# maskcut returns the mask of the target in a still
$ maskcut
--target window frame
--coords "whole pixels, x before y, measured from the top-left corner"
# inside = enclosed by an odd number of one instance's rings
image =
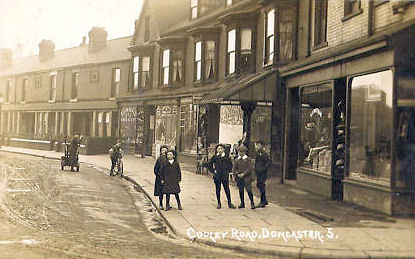
[[[57,76],[56,74],[52,74],[51,76],[50,74],[50,88],[49,101],[55,101],[56,99],[57,82]]]
[[[171,75],[172,59],[171,57],[172,51],[170,48],[166,48],[161,50],[162,55],[161,56],[161,78],[160,83],[161,87],[169,87],[171,83],[172,76]],[[165,54],[163,53],[168,53],[168,62],[165,62]],[[165,76],[168,75],[167,82],[166,81]],[[167,73],[166,75],[166,71],[167,69]]]
[[[22,82],[22,87],[21,98],[21,102],[24,103],[26,102],[27,94],[28,82],[28,78],[24,78]]]
[[[10,103],[12,98],[11,99],[12,91],[12,80],[8,80],[7,83],[6,88],[5,103]]]
[[[110,98],[115,98],[119,96],[119,90],[121,79],[121,68],[119,67],[116,67],[112,68],[112,74],[111,85],[111,89]],[[119,78],[117,82],[117,79],[117,69],[119,72]]]
[[[277,28],[276,30],[278,24],[277,19],[277,8],[273,6],[273,7],[266,10],[265,9],[264,24],[264,49],[263,58],[264,62],[263,63],[263,67],[269,66],[274,64],[277,58],[276,59],[277,55],[278,52],[276,48],[277,44],[276,38],[278,33]],[[274,26],[273,24],[274,29],[271,35],[268,35],[268,16],[270,12],[274,11],[272,12],[274,12]],[[268,53],[267,51],[268,43],[269,45],[271,44],[267,41],[272,37],[273,39],[273,52]],[[269,59],[269,57],[272,53],[272,59]]]
[[[217,74],[218,68],[217,70],[218,52],[218,42],[217,38],[211,37],[199,37],[195,39],[194,64],[194,75],[193,79],[194,83],[206,83],[213,82],[217,80]],[[213,42],[214,46],[213,53],[214,51],[214,58],[208,58],[208,42]],[[207,66],[209,60],[211,65],[213,63],[213,77],[209,78],[207,75]],[[200,60],[197,60],[197,44],[200,43]],[[200,68],[200,79],[197,78],[198,72],[198,68]],[[201,65],[198,67],[198,63]]]
[[[361,2],[361,0],[345,0],[343,1],[344,9],[344,15],[342,19],[342,22],[346,21],[358,15],[363,13]],[[355,3],[359,4],[358,5],[356,10],[353,10],[353,4]]]
[[[313,50],[317,50],[325,47],[328,45],[327,40],[327,32],[328,20],[327,22],[328,14],[328,0],[315,0],[314,2],[313,29]],[[325,10],[324,14],[322,14],[322,12],[317,12],[317,2],[320,6],[320,10]],[[322,19],[323,15],[324,15],[325,16],[324,23],[323,25]],[[324,28],[324,31],[321,29]]]
[[[199,18],[200,14],[199,8],[200,2],[200,0],[190,0],[190,20],[194,20],[198,18]],[[195,16],[193,16],[194,12],[194,10],[196,11],[195,14]],[[195,4],[195,5],[192,4],[196,3]]]
[[[77,100],[78,96],[80,81],[80,73],[78,72],[73,72],[72,75],[71,95],[71,100]]]

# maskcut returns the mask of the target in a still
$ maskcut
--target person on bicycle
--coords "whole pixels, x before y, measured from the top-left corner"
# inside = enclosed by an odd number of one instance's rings
[[[122,158],[122,151],[121,146],[122,142],[121,140],[117,140],[115,144],[110,150],[111,165],[110,176],[114,175],[113,174],[114,166],[115,168],[118,158]]]

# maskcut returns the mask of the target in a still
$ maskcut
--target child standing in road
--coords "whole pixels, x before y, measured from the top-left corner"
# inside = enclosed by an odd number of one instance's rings
[[[255,206],[253,198],[252,187],[252,164],[251,159],[247,155],[247,149],[245,146],[239,146],[238,151],[239,156],[235,160],[234,164],[234,168],[233,168],[237,185],[238,186],[241,203],[237,208],[245,208],[244,197],[244,188],[247,192],[251,203],[251,209],[255,209]]]

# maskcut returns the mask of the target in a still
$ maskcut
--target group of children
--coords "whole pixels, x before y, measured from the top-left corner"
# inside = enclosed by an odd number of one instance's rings
[[[215,153],[208,162],[208,168],[213,174],[213,179],[215,184],[217,201],[217,210],[222,208],[220,196],[221,192],[221,185],[224,188],[228,203],[228,207],[233,209],[237,207],[232,204],[229,186],[229,179],[231,174],[233,174],[239,190],[239,194],[241,202],[238,208],[245,208],[244,195],[244,188],[247,192],[250,200],[251,209],[259,208],[263,208],[268,204],[265,193],[265,184],[267,177],[267,172],[269,165],[269,160],[262,141],[257,141],[255,146],[256,150],[255,162],[253,163],[251,159],[247,154],[247,148],[241,145],[238,149],[238,155],[233,162],[229,156],[225,151],[225,146],[221,144],[216,146]],[[174,150],[170,150],[165,146],[160,147],[160,156],[157,160],[154,167],[155,179],[154,195],[159,197],[159,205],[161,210],[163,210],[163,196],[166,195],[166,205],[165,210],[170,210],[170,195],[174,194],[176,198],[179,210],[182,210],[179,194],[180,192],[181,172],[180,167],[176,159]],[[252,183],[255,179],[256,175],[257,186],[261,194],[261,199],[259,204],[255,207],[252,190]]]

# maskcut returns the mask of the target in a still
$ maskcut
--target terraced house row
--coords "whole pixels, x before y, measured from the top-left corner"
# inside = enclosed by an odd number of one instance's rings
[[[253,153],[252,142],[259,139],[264,140],[272,161],[271,175],[281,176],[281,180],[296,180],[298,187],[335,199],[356,204],[388,214],[413,214],[415,210],[414,178],[415,166],[415,131],[414,46],[415,5],[410,1],[345,1],[311,0],[301,1],[265,0],[261,1],[177,0],[146,0],[143,5],[132,37],[107,41],[104,28],[93,28],[89,35],[89,43],[78,47],[54,52],[52,41],[41,42],[39,56],[12,60],[10,51],[2,50],[1,90],[4,100],[1,112],[1,133],[10,145],[37,145],[79,131],[86,136],[85,153],[104,152],[113,138],[122,138],[128,152],[156,156],[159,145],[166,144],[176,148],[181,161],[199,163],[198,170],[203,172],[203,164],[209,151],[217,143],[236,144],[242,139]]]

